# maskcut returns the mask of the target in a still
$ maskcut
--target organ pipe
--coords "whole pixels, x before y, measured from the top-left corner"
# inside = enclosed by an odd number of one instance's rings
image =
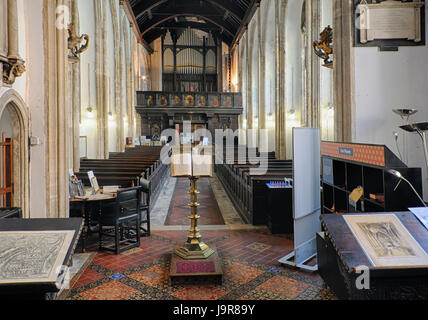
[[[214,75],[217,73],[216,48],[212,33],[206,34],[190,28],[183,29],[177,40],[174,33],[168,32],[164,43],[163,54],[164,72],[168,74],[174,74],[174,86],[179,85],[177,89],[182,90],[185,82],[186,91],[189,89],[189,84],[200,90],[206,88],[207,75]],[[185,78],[179,81],[176,76],[180,74]],[[194,77],[189,76],[200,76],[200,79],[195,81]]]

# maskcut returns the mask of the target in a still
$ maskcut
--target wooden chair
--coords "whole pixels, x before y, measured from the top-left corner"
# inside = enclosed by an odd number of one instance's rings
[[[142,178],[140,179],[141,197],[140,205],[141,223],[140,228],[141,232],[141,236],[148,236],[148,238],[151,234],[150,225],[150,217],[151,185],[151,181]],[[146,224],[146,228],[143,227],[144,224]]]
[[[140,192],[140,187],[134,187],[132,188],[122,189],[118,190],[116,201],[102,203],[101,208],[101,212],[99,222],[99,247],[100,251],[106,250],[115,252],[116,255],[127,250],[140,246]],[[114,238],[114,245],[105,246],[103,237],[107,237]]]

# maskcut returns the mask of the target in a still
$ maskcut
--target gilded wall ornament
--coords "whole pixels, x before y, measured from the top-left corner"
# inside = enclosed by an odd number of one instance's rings
[[[70,52],[69,58],[70,62],[75,63],[79,61],[79,55],[86,51],[87,50],[89,46],[90,40],[89,36],[87,34],[83,34],[83,35],[79,37],[77,36],[75,31],[74,30],[74,25],[70,24],[68,31],[69,36],[68,41],[68,48]],[[82,43],[85,39],[85,42],[82,46]]]
[[[320,35],[320,41],[315,41],[313,44],[314,49],[317,56],[324,60],[324,66],[330,68],[334,67],[333,66],[333,61],[331,57],[333,53],[333,29],[329,26],[327,26]]]

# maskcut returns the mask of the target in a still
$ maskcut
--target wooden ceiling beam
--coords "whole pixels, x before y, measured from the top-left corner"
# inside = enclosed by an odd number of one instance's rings
[[[232,52],[235,48],[235,47],[239,41],[253,17],[257,9],[260,5],[261,0],[252,0],[239,28],[232,42],[231,46],[231,50]]]
[[[120,0],[120,4],[123,8],[130,22],[130,26],[134,32],[137,38],[138,43],[139,43],[151,54],[155,51],[150,46],[144,39],[139,28],[138,24],[131,6],[128,0]]]
[[[172,14],[164,18],[160,19],[157,21],[153,21],[153,23],[151,23],[149,27],[145,28],[142,32],[142,36],[143,36],[154,28],[160,25],[169,20],[182,16],[193,17],[197,17],[201,19],[211,23],[215,25],[225,32],[229,34],[232,38],[234,37],[234,33],[231,31],[225,26],[220,22],[202,15],[197,14],[193,13],[179,13],[177,14]]]
[[[136,12],[137,13],[136,18],[137,20],[147,12],[168,1],[169,0],[143,0],[145,1],[140,1],[139,4],[134,7],[134,12]]]
[[[244,13],[242,13],[242,12],[236,4],[229,0],[205,0],[208,2],[227,12],[237,20],[237,21],[242,22]]]

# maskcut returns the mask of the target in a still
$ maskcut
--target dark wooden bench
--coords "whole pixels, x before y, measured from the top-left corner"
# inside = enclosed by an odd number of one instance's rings
[[[81,159],[80,171],[76,175],[86,186],[90,186],[88,172],[93,171],[97,179],[100,186],[106,186],[117,185],[123,188],[135,186],[140,184],[140,179],[143,178],[151,181],[152,202],[156,201],[158,195],[162,184],[169,174],[169,166],[160,162],[160,153],[163,148],[155,147],[137,147],[135,148],[128,148],[122,153],[110,153],[108,160],[90,159]]]
[[[245,222],[255,225],[263,225],[267,224],[267,217],[265,212],[267,201],[267,195],[268,189],[265,185],[272,181],[284,181],[284,178],[292,179],[292,161],[288,161],[276,160],[273,153],[269,153],[260,163],[256,164],[261,159],[249,159],[245,165],[236,160],[232,164],[224,163],[215,165],[216,174],[228,193],[235,207]],[[256,169],[261,165],[268,170],[261,174],[256,171],[255,173],[249,170]],[[237,159],[238,151],[234,149],[235,159]],[[224,154],[224,159],[226,159],[226,150],[223,150]],[[258,158],[260,153],[255,153]],[[250,154],[246,149],[246,155]],[[254,150],[250,152],[254,154]]]

